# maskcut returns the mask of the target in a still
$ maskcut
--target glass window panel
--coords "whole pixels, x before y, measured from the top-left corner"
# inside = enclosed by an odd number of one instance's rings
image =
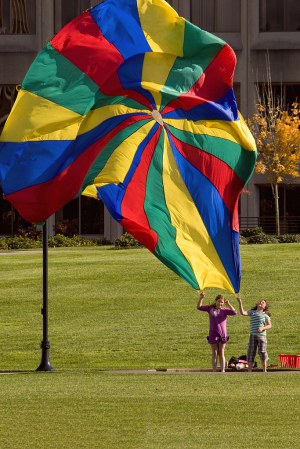
[[[274,216],[275,218],[275,202],[271,186],[260,186],[260,217],[265,217]],[[279,207],[280,215],[283,215],[284,211],[284,187],[279,185],[278,189],[279,203]]]
[[[272,84],[272,88],[271,99],[273,98],[273,102],[275,106],[280,106],[281,108],[281,103],[284,109],[285,105],[284,85],[276,84]],[[263,83],[259,83],[259,93],[262,103],[263,104],[267,105],[268,103],[268,94],[269,96],[268,88],[267,84]]]
[[[260,31],[265,32],[273,32],[284,31],[284,16],[285,4],[284,0],[260,0]]]
[[[291,32],[296,31],[300,31],[300,1],[298,0],[286,0],[286,31],[290,31]]]
[[[215,30],[213,31],[220,32],[240,32],[241,28],[241,4],[240,0],[215,0],[215,9],[216,13],[215,22]]]
[[[36,33],[36,0],[0,0],[0,34],[31,34],[31,35]]]
[[[103,201],[81,195],[81,234],[99,234],[104,235],[104,206]]]
[[[292,85],[287,84],[286,86],[285,84],[285,109],[287,109],[287,110],[291,108],[293,103],[297,100],[299,104],[300,96],[300,84],[296,84]]]
[[[76,198],[74,199],[63,206],[63,222],[67,223],[68,228],[67,233],[70,235],[77,235],[79,232],[79,200],[80,199]]]
[[[275,214],[275,210],[274,199],[271,188],[270,186],[260,186],[260,217],[268,216],[272,216]]]
[[[22,227],[26,229],[29,227],[33,227],[33,224],[29,222],[26,221],[14,207],[13,209],[13,233],[16,234],[19,228]]]
[[[286,186],[286,215],[289,216],[300,216],[300,187],[298,186],[294,186],[290,185],[292,186]]]
[[[282,101],[282,106],[283,110],[290,110],[292,104],[296,101],[300,102],[300,84],[279,84],[273,83],[272,88],[273,96],[275,100],[275,105],[277,105]],[[260,96],[263,97],[265,94],[266,85],[265,87],[261,82],[259,85]]]
[[[11,203],[7,200],[5,198],[2,191],[1,186],[0,188],[0,235],[2,236],[7,235],[11,235],[12,229],[11,224],[12,226],[12,208]]]

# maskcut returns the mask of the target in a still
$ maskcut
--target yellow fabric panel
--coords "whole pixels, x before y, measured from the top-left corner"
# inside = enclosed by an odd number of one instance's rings
[[[256,151],[256,143],[254,137],[251,132],[239,111],[238,112],[240,118],[240,122],[232,122],[234,129],[237,124],[239,127],[239,131],[242,137],[241,136],[243,143],[243,148],[244,148],[251,151]],[[244,141],[248,141],[248,146],[247,149],[244,145]]]
[[[165,189],[165,197],[167,206],[171,216],[171,221],[177,231],[176,243],[192,267],[200,288],[215,287],[224,289],[234,293],[234,289],[217,253],[200,215],[186,187],[177,167],[169,141],[165,132],[163,164],[163,182]]]
[[[113,183],[118,184],[123,182],[130,167],[138,147],[148,134],[156,123],[154,119],[143,126],[133,134],[126,139],[115,149],[102,170],[94,180],[94,186],[100,186]]]
[[[169,54],[157,53],[146,53],[144,58],[144,62],[143,66],[141,86],[145,89],[150,91],[154,98],[156,105],[158,111],[160,108],[162,95],[160,93],[161,88],[164,86],[170,72],[177,57]]]
[[[81,194],[82,195],[92,197],[98,199],[99,199],[97,189],[95,184],[94,184],[86,187]],[[107,183],[99,183],[98,182],[97,187],[100,187],[104,185],[107,185]]]
[[[255,141],[252,135],[240,114],[240,120],[236,121],[206,120],[200,120],[195,122],[183,119],[172,119],[164,118],[162,114],[163,121],[168,124],[180,130],[189,132],[195,134],[200,134],[213,136],[229,140],[240,145],[246,150],[251,151],[255,151],[256,149]]]
[[[183,49],[185,29],[185,20],[179,16],[165,0],[137,0],[138,11],[142,28],[149,45],[153,52],[161,52],[182,57],[183,55]]]
[[[18,95],[1,136],[1,141],[12,142],[34,141],[43,140],[74,140],[77,136],[80,125],[85,117],[53,102],[25,90],[21,90]]]
[[[82,195],[91,197],[96,198],[98,198],[96,186],[94,185],[90,185],[86,187],[86,188],[82,193]]]
[[[125,114],[132,113],[136,115],[140,112],[146,113],[151,115],[148,109],[139,110],[125,106],[120,104],[110,105],[99,108],[94,110],[90,110],[85,117],[85,119],[82,124],[79,131],[79,135],[83,134],[91,130],[102,123],[106,120],[112,117]]]

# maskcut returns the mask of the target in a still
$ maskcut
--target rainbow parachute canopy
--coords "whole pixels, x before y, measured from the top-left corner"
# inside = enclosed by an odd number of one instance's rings
[[[233,50],[222,40],[198,28],[182,18],[164,0],[108,0],[82,14],[62,29],[41,51],[29,69],[1,137],[0,158],[1,185],[6,197],[27,221],[41,222],[79,194],[101,198],[114,218],[163,262],[195,288],[218,287],[233,292],[239,292],[240,266],[237,203],[240,192],[252,174],[256,159],[255,142],[238,111],[232,88],[232,82],[236,60]]]

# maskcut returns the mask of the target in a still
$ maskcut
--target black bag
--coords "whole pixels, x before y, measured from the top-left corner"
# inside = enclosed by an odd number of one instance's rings
[[[231,357],[231,358],[228,363],[228,367],[231,368],[235,368],[236,364],[240,363],[239,362],[239,359],[235,357]]]
[[[232,356],[228,363],[228,367],[231,368],[235,368],[236,365],[242,363],[238,360],[242,360],[247,361],[247,356],[245,355],[243,355],[238,358]],[[253,368],[257,368],[257,362],[254,362],[253,367]],[[246,367],[248,366],[247,364]]]

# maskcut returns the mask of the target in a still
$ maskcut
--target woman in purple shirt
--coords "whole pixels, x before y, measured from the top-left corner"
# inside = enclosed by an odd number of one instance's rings
[[[202,306],[202,302],[205,295],[205,293],[201,291],[199,302],[198,300],[197,309],[201,311],[205,311],[209,313],[210,325],[209,331],[208,342],[211,346],[212,350],[212,367],[214,372],[216,372],[217,364],[217,358],[219,354],[219,359],[221,368],[221,372],[225,372],[225,358],[224,354],[225,346],[229,338],[227,334],[226,327],[227,315],[235,315],[238,313],[234,308],[229,302],[223,295],[219,295],[215,298],[215,302],[211,305],[206,306]],[[224,303],[230,308],[223,308]]]

